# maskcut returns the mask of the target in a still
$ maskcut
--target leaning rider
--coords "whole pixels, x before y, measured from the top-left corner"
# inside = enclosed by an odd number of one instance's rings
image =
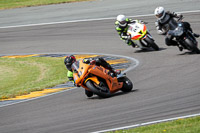
[[[116,70],[113,68],[111,66],[108,62],[101,57],[97,58],[93,59],[95,58],[87,58],[83,59],[83,62],[87,64],[94,64],[98,66],[102,66],[107,69],[111,71],[110,72],[114,74],[113,76],[116,76],[122,72],[120,70]],[[72,65],[75,61],[76,63],[76,59],[74,55],[69,55],[71,56],[67,56],[64,60],[64,63],[66,67],[68,70],[67,76],[70,81],[74,80],[73,79],[73,74]]]
[[[135,47],[137,46],[130,38],[127,34],[128,26],[128,24],[133,23],[137,23],[135,22],[142,23],[144,22],[140,20],[133,20],[129,18],[128,18],[124,15],[118,15],[117,17],[117,21],[115,23],[115,28],[119,35],[121,40],[124,40],[126,44],[129,44],[127,45]]]
[[[166,11],[166,13],[163,7],[157,7],[154,12],[155,15],[157,19],[155,23],[156,29],[157,29],[157,33],[161,35],[166,35],[165,40],[166,45],[169,46],[178,46],[178,47],[181,52],[183,50],[182,46],[179,46],[179,45],[174,39],[173,41],[173,36],[172,36],[166,33],[170,30],[174,30],[177,24],[177,22],[174,18],[181,20],[184,17],[180,14],[176,14],[175,12]],[[199,36],[199,34],[193,33],[192,29],[189,23],[187,22],[182,22],[184,26],[187,29],[196,37],[198,38]]]

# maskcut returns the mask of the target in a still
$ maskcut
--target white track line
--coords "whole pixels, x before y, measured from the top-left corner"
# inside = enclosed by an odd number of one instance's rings
[[[136,128],[136,127],[149,125],[158,123],[170,121],[175,120],[187,118],[191,117],[200,116],[200,113],[196,114],[195,114],[184,116],[183,116],[172,118],[161,120],[160,120],[149,122],[138,124],[127,126],[116,128],[104,130],[92,132],[90,133],[100,133],[112,131],[120,130],[132,128]]]
[[[105,18],[89,19],[78,20],[66,21],[55,22],[43,23],[34,24],[20,25],[10,26],[0,27],[0,29],[15,28],[24,27],[39,26],[49,25],[60,24],[70,23],[74,22],[72,23],[79,22],[83,22],[94,21],[107,20],[114,19],[117,17],[108,17],[110,18]],[[137,17],[141,17],[152,16],[155,14],[145,14],[147,15],[142,15],[128,16],[129,17],[135,18]],[[186,11],[176,12],[179,13],[191,13],[200,12],[200,10],[194,10],[192,11]]]
[[[115,17],[109,17],[111,18],[106,18],[90,19],[79,20],[69,21],[54,22],[46,23],[30,24],[26,25],[22,25],[10,26],[0,27],[0,29],[13,28],[23,27],[36,26],[50,25],[57,24],[61,24],[75,22],[80,22],[93,21],[104,20],[115,19]],[[136,127],[141,126],[152,124],[163,122],[169,121],[172,120],[176,120],[182,118],[186,118],[195,116],[199,116],[200,114],[199,112],[199,114],[195,114],[186,116],[178,117],[167,119],[161,120],[150,122],[138,124],[129,126],[121,127],[118,128],[105,130],[94,132],[92,133],[98,133],[117,130],[123,129],[132,128]],[[194,10],[192,11],[186,11],[176,12],[179,13],[191,13],[200,12],[200,10]],[[144,15],[140,15],[132,16],[127,16],[130,17],[139,17],[152,16],[155,14],[148,14]],[[130,70],[133,69],[138,66],[139,65],[139,61],[137,59],[133,59],[136,61],[136,66],[135,65],[132,69],[131,67]],[[9,106],[7,105],[2,105],[4,106],[0,106],[0,107]],[[57,94],[58,93],[53,93],[53,94]],[[22,101],[20,102],[24,102],[26,101]],[[8,105],[12,105],[14,104],[10,104]],[[52,94],[48,94],[51,95],[52,95]],[[33,98],[36,99],[38,98]],[[34,99],[29,99],[32,100]],[[25,100],[28,101],[30,100]],[[129,71],[128,69],[127,71]],[[19,101],[18,103],[20,103]]]

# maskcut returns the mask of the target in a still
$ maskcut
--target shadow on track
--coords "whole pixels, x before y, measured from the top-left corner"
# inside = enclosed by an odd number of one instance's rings
[[[150,52],[158,52],[156,50],[152,49],[141,49],[137,50],[133,53],[137,53]],[[158,51],[166,50],[168,48],[160,48]]]
[[[198,55],[198,54],[194,52],[190,52],[189,51],[185,52],[177,55]]]
[[[89,99],[105,99],[112,98],[112,97],[124,95],[132,92],[137,92],[138,90],[139,89],[135,89],[130,92],[117,92],[113,94],[109,97],[107,98],[103,98],[96,95],[92,97],[88,98]]]

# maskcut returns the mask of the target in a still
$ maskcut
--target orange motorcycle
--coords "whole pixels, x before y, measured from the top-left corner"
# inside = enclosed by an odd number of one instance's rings
[[[88,97],[92,97],[94,93],[100,97],[106,98],[111,96],[116,92],[120,90],[123,92],[129,92],[132,90],[133,86],[132,82],[127,78],[125,74],[121,74],[116,77],[117,76],[113,76],[113,73],[101,66],[98,66],[94,64],[87,64],[82,60],[79,61],[74,63],[73,62],[72,69],[73,67],[73,71],[74,83],[78,86],[80,86],[84,88],[85,89],[85,93],[87,96]]]

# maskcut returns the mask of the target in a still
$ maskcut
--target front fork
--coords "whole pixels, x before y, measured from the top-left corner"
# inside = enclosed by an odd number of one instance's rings
[[[150,39],[154,40],[150,33],[147,31],[147,34],[146,34]]]

